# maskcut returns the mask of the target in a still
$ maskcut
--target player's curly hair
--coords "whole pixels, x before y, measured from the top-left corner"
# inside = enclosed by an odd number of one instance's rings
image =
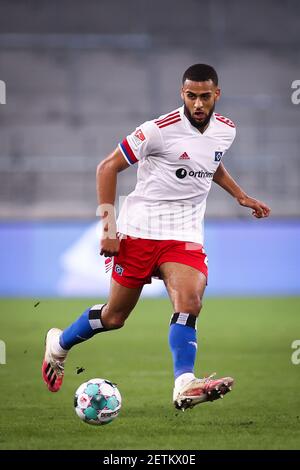
[[[194,81],[199,82],[210,80],[217,86],[218,84],[218,76],[215,70],[212,66],[205,64],[195,64],[191,66],[184,72],[182,80],[183,85],[186,80],[190,80]]]

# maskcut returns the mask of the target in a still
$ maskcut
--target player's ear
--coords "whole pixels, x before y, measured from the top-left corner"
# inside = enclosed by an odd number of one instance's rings
[[[182,100],[184,100],[184,96],[183,87],[181,87],[180,93]]]
[[[219,100],[221,95],[221,91],[220,88],[216,88],[215,93],[215,101],[218,101]]]

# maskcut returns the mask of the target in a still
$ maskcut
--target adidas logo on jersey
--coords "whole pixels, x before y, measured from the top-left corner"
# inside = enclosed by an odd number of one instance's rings
[[[185,152],[179,157],[179,160],[190,160],[190,159],[189,155]]]

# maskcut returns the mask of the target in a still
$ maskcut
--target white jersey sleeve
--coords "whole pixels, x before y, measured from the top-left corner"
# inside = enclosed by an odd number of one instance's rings
[[[154,156],[161,153],[163,144],[161,135],[158,126],[152,121],[148,121],[143,124],[137,128],[120,143],[119,142],[119,147],[126,161],[131,165],[149,156]]]
[[[227,151],[228,151],[232,144],[236,136],[236,128],[231,128],[229,132],[225,135],[224,136],[224,140],[225,146],[223,154],[223,157]]]
[[[214,113],[217,126],[216,127],[216,134],[223,144],[223,151],[221,152],[221,156],[224,156],[231,146],[236,136],[236,127],[234,123],[228,118],[221,115],[217,113]],[[217,156],[216,154],[215,159]]]

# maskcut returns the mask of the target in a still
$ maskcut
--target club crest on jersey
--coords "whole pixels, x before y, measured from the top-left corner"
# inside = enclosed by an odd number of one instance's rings
[[[220,162],[222,158],[223,152],[221,151],[215,151],[215,156],[214,160],[217,162]]]
[[[121,276],[122,276],[123,272],[124,272],[124,268],[122,267],[118,264],[116,264],[114,269],[117,274]]]
[[[146,138],[141,129],[137,129],[134,134],[133,137],[133,139],[135,143],[137,146],[139,145],[146,140]]]

